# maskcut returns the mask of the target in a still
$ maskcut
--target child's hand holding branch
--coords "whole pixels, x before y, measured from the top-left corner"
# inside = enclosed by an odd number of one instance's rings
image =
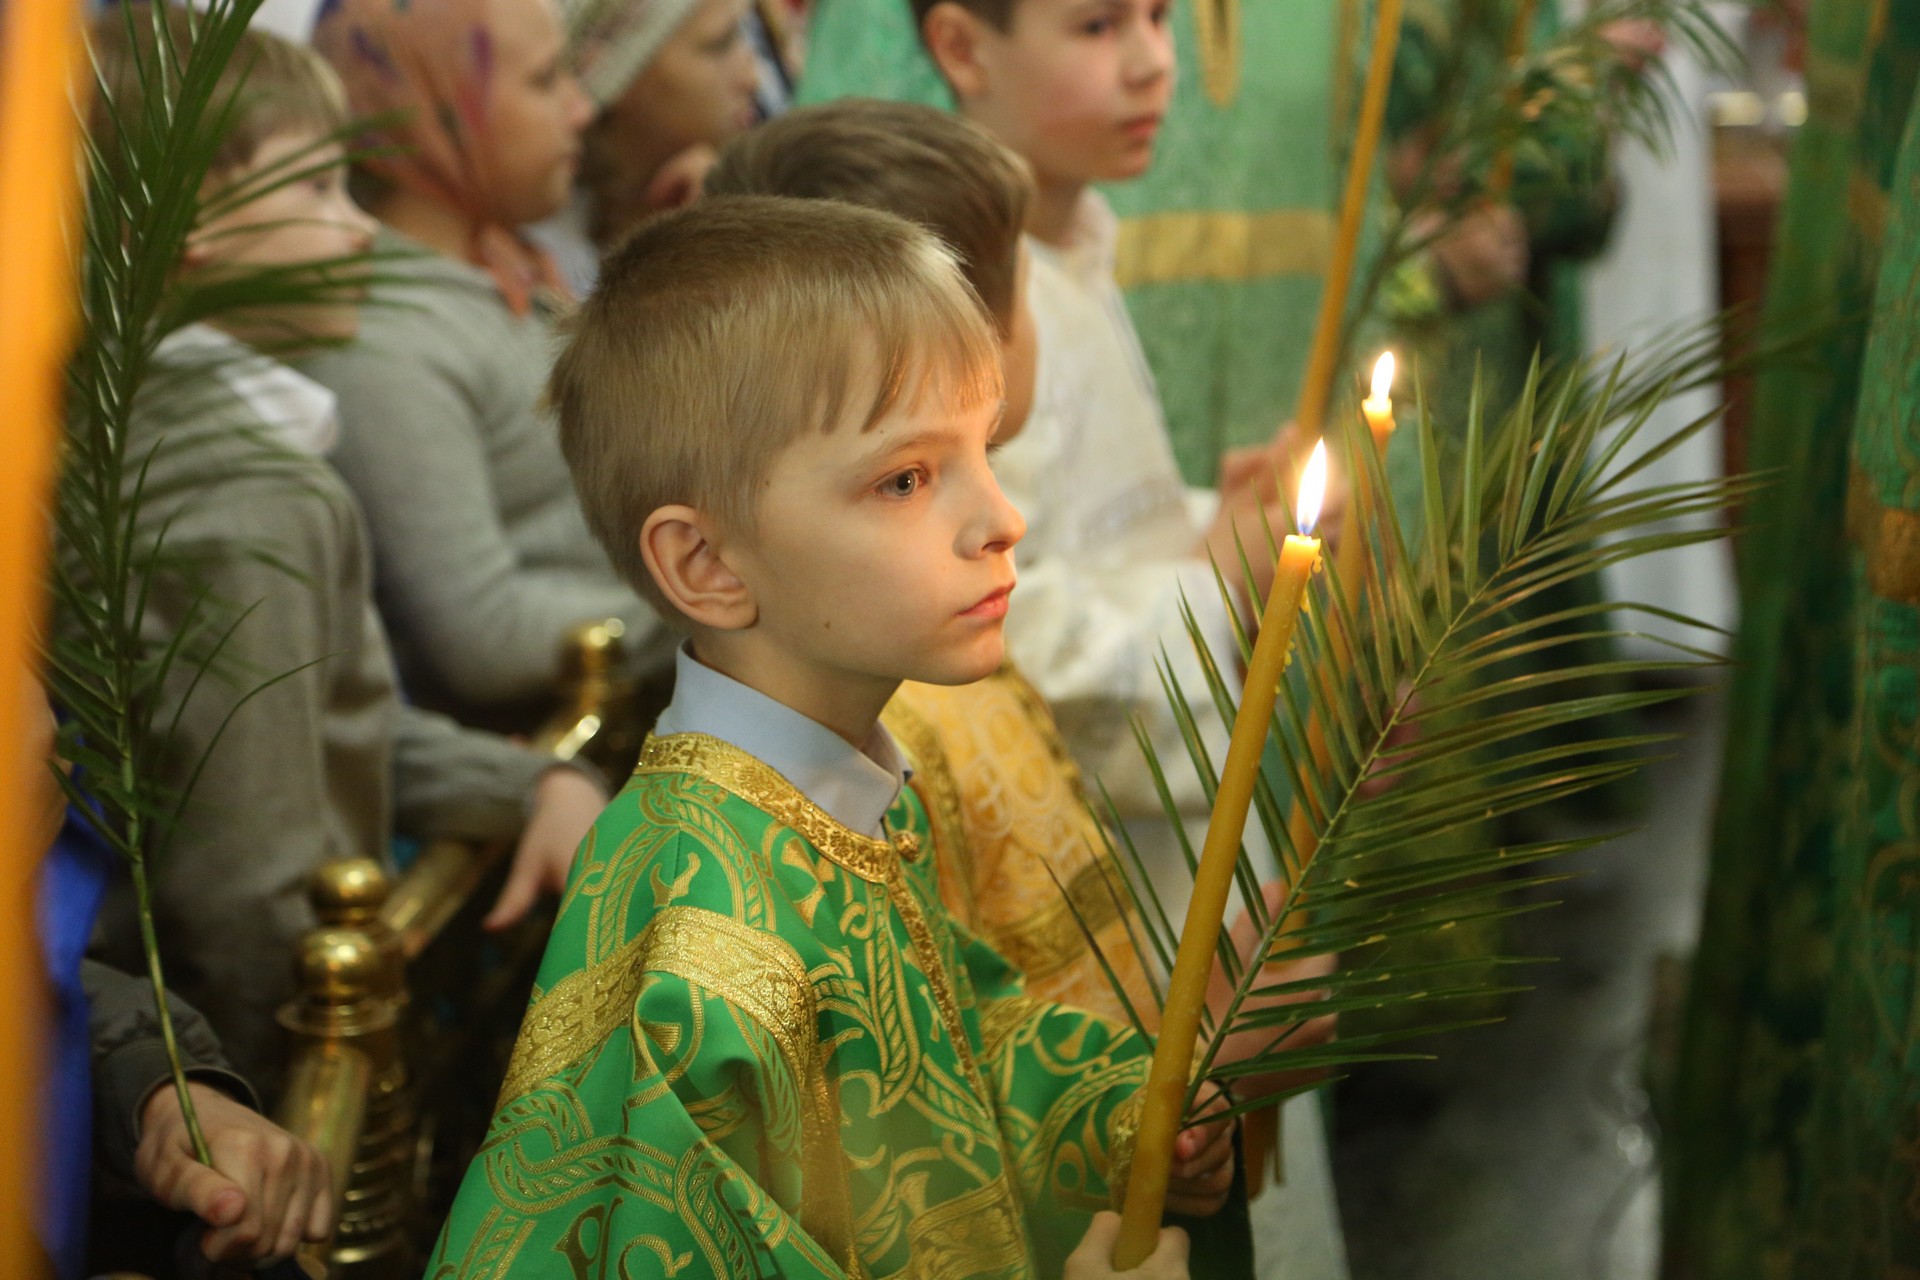
[[[1174,1145],[1173,1168],[1166,1201],[1166,1211],[1193,1217],[1207,1217],[1221,1209],[1231,1189],[1235,1167],[1233,1136],[1235,1121],[1222,1115],[1229,1105],[1226,1093],[1210,1080],[1201,1086],[1199,1112],[1203,1119],[1180,1132]]]

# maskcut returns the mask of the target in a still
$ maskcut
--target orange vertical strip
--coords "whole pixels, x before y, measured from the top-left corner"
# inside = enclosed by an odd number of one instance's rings
[[[35,661],[36,636],[45,609],[44,558],[63,371],[76,315],[73,223],[79,206],[76,122],[70,94],[81,54],[79,0],[0,0],[0,393],[5,395],[5,446],[0,458],[0,743],[17,744],[26,739],[27,678]],[[31,847],[26,768],[45,767],[9,754],[0,761],[0,1012],[0,1152],[0,1275],[25,1278],[40,1274],[41,1253],[31,1227],[37,1170],[37,1091],[45,1007],[32,903],[41,850]]]

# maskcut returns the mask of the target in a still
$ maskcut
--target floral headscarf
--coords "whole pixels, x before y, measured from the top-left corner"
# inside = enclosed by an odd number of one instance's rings
[[[497,171],[492,153],[489,114],[497,47],[494,22],[500,0],[325,0],[317,17],[311,43],[340,73],[355,115],[390,118],[366,143],[380,152],[363,163],[381,179],[425,195],[465,215],[472,224],[466,259],[491,274],[505,303],[518,315],[529,311],[535,291],[546,288],[566,297],[569,291],[549,256],[496,214]]]

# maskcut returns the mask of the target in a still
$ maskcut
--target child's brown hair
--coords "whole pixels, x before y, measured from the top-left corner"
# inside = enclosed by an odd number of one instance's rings
[[[916,28],[923,31],[925,18],[930,10],[940,3],[954,3],[981,19],[996,30],[1004,32],[1011,27],[1014,11],[1020,0],[910,0]]]
[[[605,260],[596,290],[575,315],[548,387],[562,446],[590,526],[623,576],[667,617],[674,614],[646,568],[639,539],[647,517],[666,504],[687,504],[737,531],[753,528],[754,500],[782,449],[804,432],[831,430],[852,419],[866,430],[895,408],[935,394],[961,412],[994,402],[1002,395],[998,342],[950,252],[927,232],[894,215],[833,201],[744,196],[710,198],[645,223]]]
[[[274,136],[297,131],[325,137],[341,130],[349,119],[345,92],[335,72],[315,50],[253,28],[240,34],[232,54],[218,75],[212,92],[210,116],[223,125],[208,172],[213,177],[225,176],[252,164],[261,145]],[[186,5],[164,1],[111,6],[91,22],[88,46],[107,94],[95,96],[88,129],[97,142],[108,140],[118,121],[138,121],[144,113],[140,98],[154,77],[140,75],[141,68],[163,68],[169,92],[179,92],[179,72],[207,20],[190,12]],[[162,45],[158,24],[163,24],[171,53]]]
[[[960,117],[922,105],[863,99],[849,99],[794,110],[745,134],[727,147],[706,180],[706,192],[717,195],[770,195],[833,200],[883,210],[927,228],[954,250],[968,279],[1005,336],[1012,330],[1019,245],[1034,184],[1027,163],[981,128]]]

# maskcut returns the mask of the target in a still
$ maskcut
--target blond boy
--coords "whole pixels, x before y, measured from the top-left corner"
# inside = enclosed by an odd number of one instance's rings
[[[1029,997],[1008,965],[941,908],[926,814],[880,714],[903,680],[964,684],[997,670],[1021,518],[999,493],[986,459],[1003,392],[994,336],[947,249],[899,218],[830,201],[721,198],[646,225],[610,258],[557,367],[551,392],[585,510],[617,566],[687,631],[675,694],[629,783],[589,836],[552,939],[491,1132],[461,1190],[430,1275],[494,1277],[559,1247],[590,1268],[626,1258],[693,1276],[1100,1275],[1110,1219],[1088,1226],[1123,1177],[1147,1044],[1129,1030]],[[1216,1209],[1234,1169],[1225,1124],[1182,1134],[1174,1204]],[[1169,1232],[1149,1271],[1183,1275],[1184,1238]]]
[[[1119,903],[1125,900],[1073,766],[1043,699],[1011,662],[971,686],[904,683],[884,714],[885,724],[915,760],[938,760],[920,786],[942,856],[941,887],[946,906],[1022,971],[1030,993],[1125,1021],[1129,1014],[1101,962],[1110,967],[1150,1029],[1158,1023],[1152,998]],[[1023,231],[1033,183],[1025,163],[978,127],[945,112],[912,104],[850,99],[792,111],[730,144],[707,181],[711,195],[754,194],[836,199],[898,214],[931,230],[953,250],[1000,337],[1006,387],[995,447],[1018,436],[1032,403],[1035,330],[1025,291],[1029,266]],[[1079,927],[1087,920],[1101,951],[1097,957]],[[926,783],[949,777],[955,786],[936,789]]]

